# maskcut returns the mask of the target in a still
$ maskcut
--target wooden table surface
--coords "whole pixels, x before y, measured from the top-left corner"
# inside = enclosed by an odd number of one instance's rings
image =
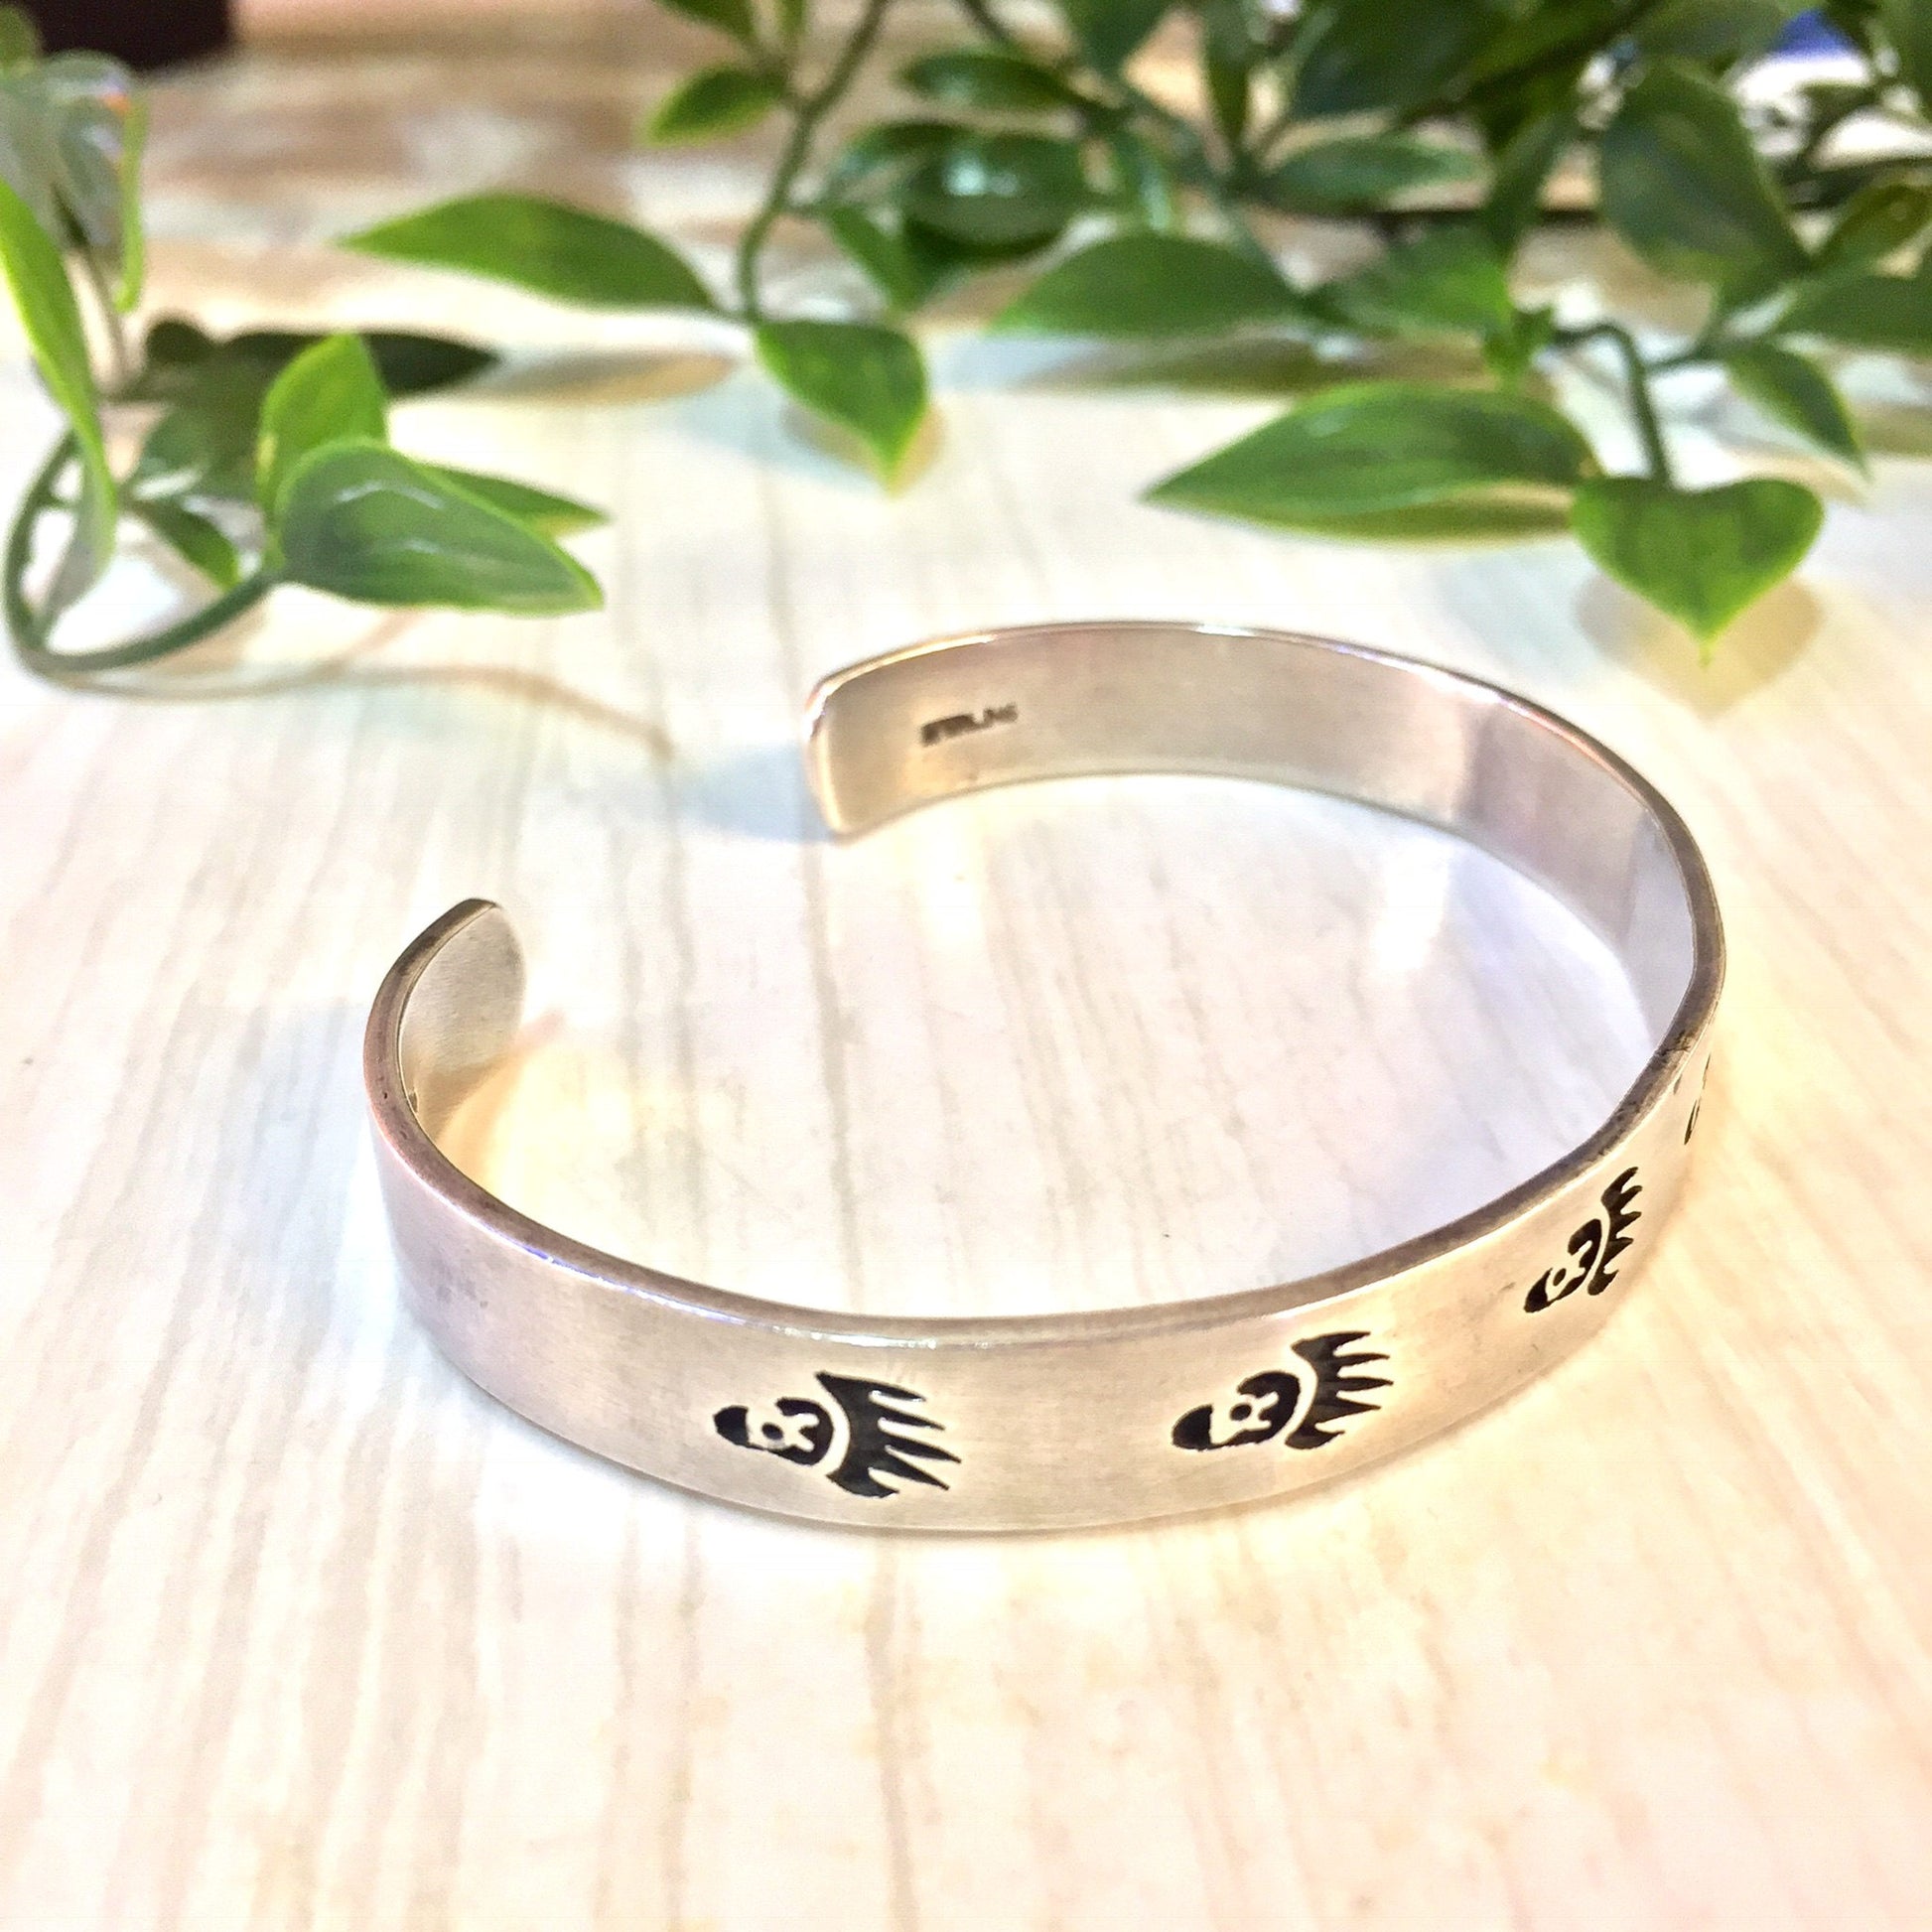
[[[375,614],[284,593],[262,621],[118,697],[0,682],[0,1926],[14,1928],[643,1928],[698,1932],[1173,1928],[1922,1928],[1932,1922],[1932,469],[1887,459],[1862,507],[1841,487],[1815,558],[1699,671],[1684,638],[1597,580],[1573,546],[1364,551],[1142,507],[1137,487],[1280,404],[1063,377],[1072,351],[936,341],[945,431],[915,486],[888,497],[804,439],[723,330],[582,315],[331,253],[328,234],[461,188],[511,180],[649,212],[715,266],[757,154],[623,159],[623,128],[672,47],[606,27],[454,47],[268,47],[161,90],[154,157],[158,300],[210,318],[453,325],[527,350],[482,390],[400,411],[405,446],[556,483],[617,512],[581,549],[610,589],[607,613],[557,623]],[[1641,1049],[1627,996],[1593,939],[1491,861],[1354,808],[1202,780],[1089,781],[965,801],[840,848],[814,830],[790,740],[810,680],[852,658],[951,627],[1100,612],[1251,621],[1338,632],[1498,677],[1604,736],[1679,802],[1718,874],[1734,959],[1697,1170],[1677,1220],[1599,1342],[1514,1402],[1408,1457],[1290,1505],[1077,1538],[879,1541],[736,1515],[597,1462],[500,1412],[441,1362],[395,1302],[356,1089],[360,1019],[386,961],[422,922],[473,892],[510,906],[536,968],[528,1052],[465,1122],[464,1161],[575,1232],[712,1279],[821,1304],[936,1310],[1096,1306],[1267,1283],[1422,1228],[1521,1177],[1600,1117]],[[0,495],[13,499],[50,426],[15,343],[0,363]],[[1686,461],[1720,460],[1690,394]]]

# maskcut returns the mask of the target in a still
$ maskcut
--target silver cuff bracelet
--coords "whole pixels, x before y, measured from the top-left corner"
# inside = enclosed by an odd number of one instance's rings
[[[1316,637],[1165,623],[1094,622],[1009,629],[915,646],[831,675],[811,698],[805,734],[810,784],[833,831],[858,834],[917,805],[983,786],[1061,775],[1161,771],[1236,775],[1339,794],[1457,833],[1547,888],[1601,933],[1629,976],[1654,1045],[1638,1079],[1593,1137],[1543,1173],[1449,1226],[1316,1278],[1200,1300],[1088,1313],[947,1319],[844,1315],[735,1295],[601,1252],[530,1220],[461,1173],[437,1149],[438,1132],[509,1045],[521,1022],[522,958],[503,912],[480,899],[454,907],[407,947],[379,988],[366,1031],[364,1080],[405,1298],[451,1359],[486,1391],[551,1432],[653,1476],[742,1505],[826,1522],[925,1530],[1031,1529],[1116,1522],[1247,1501],[1308,1485],[1415,1443],[1503,1397],[1595,1330],[1657,1236],[1684,1176],[1723,972],[1721,924],[1706,865],[1675,810],[1619,759],[1561,719],[1492,686],[1409,660]]]

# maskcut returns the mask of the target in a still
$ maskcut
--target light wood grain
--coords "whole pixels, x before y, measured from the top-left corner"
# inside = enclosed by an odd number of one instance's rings
[[[1698,673],[1685,640],[1600,584],[1573,548],[1363,552],[1142,508],[1134,487],[1267,412],[1267,402],[1025,382],[964,337],[939,345],[946,435],[916,488],[888,498],[805,443],[748,374],[701,387],[730,342],[580,318],[329,256],[324,233],[496,172],[664,208],[703,252],[749,186],[747,167],[616,160],[632,69],[499,56],[390,64],[284,51],[177,84],[159,103],[160,293],[214,315],[437,321],[580,353],[399,417],[405,444],[570,487],[619,512],[584,548],[612,592],[607,615],[555,624],[381,615],[287,595],[262,623],[119,698],[0,681],[0,1926],[112,1928],[1064,1929],[1921,1928],[1932,1914],[1932,1328],[1926,949],[1932,945],[1932,471],[1881,462],[1868,508],[1836,506],[1815,559]],[[533,950],[537,1020],[520,1064],[467,1123],[466,1156],[516,1197],[591,1237],[751,1289],[860,1307],[1084,1307],[1257,1283],[1387,1240],[1519,1177],[1601,1109],[1636,1048],[1627,996],[1568,916],[1479,858],[1346,808],[1202,781],[1090,782],[967,801],[839,849],[815,834],[788,743],[810,679],[857,656],[960,625],[1104,612],[1229,619],[1328,629],[1493,675],[1572,715],[1636,760],[1686,811],[1720,879],[1734,966],[1699,1164],[1679,1219],[1601,1341],[1509,1406],[1405,1460],[1298,1503],[1110,1536],[887,1542],[755,1520],[675,1495],[545,1439],[463,1385],[396,1308],[363,1140],[354,1058],[364,1003],[401,940],[460,896],[501,897]],[[18,487],[49,421],[13,350],[0,375],[0,490]]]

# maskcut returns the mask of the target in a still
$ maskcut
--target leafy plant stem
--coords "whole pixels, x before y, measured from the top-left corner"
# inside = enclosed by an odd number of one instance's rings
[[[877,37],[893,0],[868,0],[862,14],[820,84],[791,101],[793,119],[791,129],[761,204],[741,238],[736,257],[736,283],[744,320],[757,325],[762,318],[758,263],[769,233],[789,203],[793,187],[808,158],[819,126],[848,90]]]
[[[1104,83],[1115,98],[1101,102],[1082,102],[1090,125],[1097,119],[1132,122],[1137,119],[1158,127],[1168,138],[1180,178],[1206,196],[1225,225],[1234,244],[1257,263],[1275,271],[1275,259],[1243,217],[1230,179],[1219,170],[1196,130],[1183,115],[1174,112],[1120,74]],[[1027,52],[1027,44],[998,18],[989,0],[957,0],[964,15],[987,40],[1008,51]],[[1080,72],[1079,63],[1070,56],[1052,65],[1064,74]]]
[[[31,485],[10,530],[2,567],[5,621],[16,655],[28,669],[57,682],[81,680],[94,673],[125,669],[175,653],[224,627],[266,596],[278,579],[271,567],[261,566],[225,593],[161,630],[118,644],[80,652],[58,652],[52,649],[46,626],[28,599],[24,581],[31,562],[34,533],[42,515],[60,506],[57,481],[79,452],[71,434],[63,437]]]
[[[1631,333],[1619,323],[1603,322],[1560,334],[1557,340],[1561,345],[1576,346],[1593,340],[1608,341],[1614,345],[1623,364],[1625,383],[1649,474],[1656,482],[1668,484],[1674,482],[1668,451],[1650,387],[1650,370]]]

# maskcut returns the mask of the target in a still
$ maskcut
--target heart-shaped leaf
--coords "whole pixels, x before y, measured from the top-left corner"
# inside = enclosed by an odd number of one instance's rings
[[[757,353],[767,370],[803,405],[862,442],[888,480],[897,473],[926,412],[927,390],[924,366],[915,344],[901,332],[873,325],[798,320],[764,324],[756,333]]]
[[[647,117],[642,130],[643,138],[655,144],[670,144],[711,139],[743,131],[762,119],[783,96],[782,85],[770,74],[727,64],[702,69],[683,79]]]
[[[337,442],[311,453],[298,465],[281,491],[275,515],[281,577],[355,602],[389,606],[433,606],[540,617],[598,609],[602,595],[590,574],[541,533],[430,469],[377,442]]]
[[[1770,344],[1760,343],[1731,348],[1724,354],[1724,364],[1737,388],[1767,414],[1829,454],[1863,472],[1866,466],[1857,427],[1841,395],[1824,371],[1806,357]]]
[[[629,224],[545,199],[511,194],[486,194],[451,201],[345,238],[343,246],[383,258],[463,271],[517,285],[562,301],[610,308],[714,308],[711,296],[686,262],[663,241]]]
[[[1483,493],[1544,496],[1574,485],[1592,464],[1587,444],[1566,417],[1534,399],[1508,393],[1433,389],[1407,383],[1355,384],[1330,390],[1151,489],[1150,499],[1291,526],[1331,529],[1337,522]]]
[[[1635,251],[1667,276],[1717,284],[1776,282],[1804,272],[1809,259],[1732,100],[1722,86],[1690,69],[1665,62],[1633,85],[1599,142],[1599,190],[1603,213]]]
[[[359,337],[345,334],[330,337],[296,356],[270,386],[262,403],[256,473],[261,501],[271,507],[292,471],[311,452],[333,442],[353,438],[384,442],[388,436],[386,396],[369,353]]]
[[[1594,478],[1578,488],[1572,507],[1573,529],[1602,570],[1684,624],[1706,645],[1731,619],[1796,567],[1813,543],[1822,522],[1823,506],[1814,492],[1783,479],[1757,478],[1691,491],[1645,478]]]
[[[1115,236],[1092,243],[1050,269],[1022,294],[995,320],[996,329],[1115,338],[1180,337],[1218,334],[1247,325],[1308,314],[1307,306],[1274,269],[1219,243],[1181,235],[1139,233]]]

